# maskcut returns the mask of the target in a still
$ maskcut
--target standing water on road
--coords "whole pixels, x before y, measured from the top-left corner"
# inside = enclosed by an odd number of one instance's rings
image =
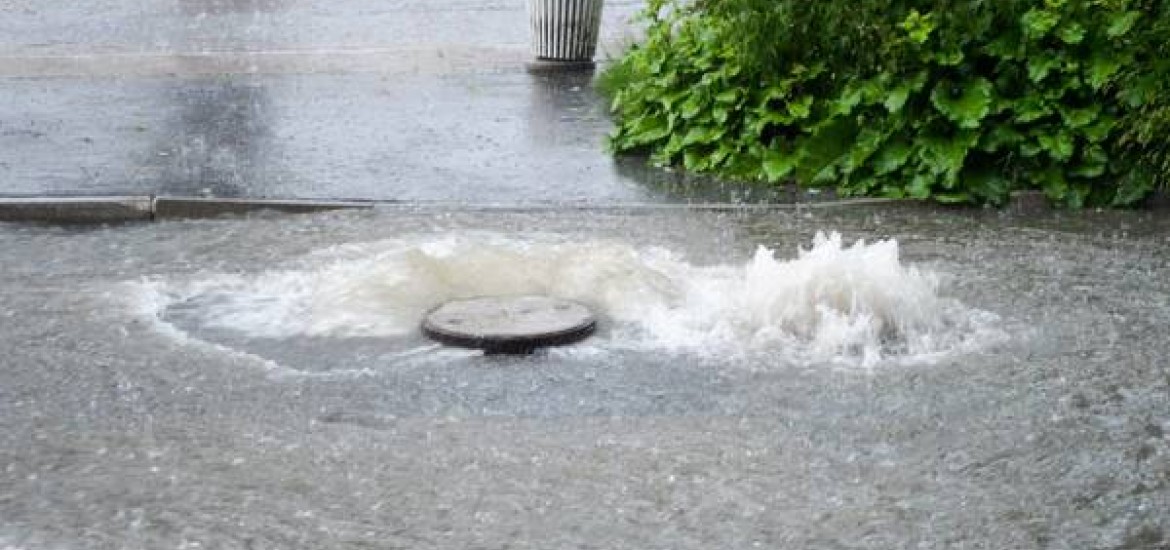
[[[0,224],[0,545],[27,550],[66,548],[443,548],[525,546],[636,548],[1160,548],[1170,535],[1170,388],[1165,331],[1170,322],[1170,219],[1141,212],[1058,213],[1027,218],[888,205],[789,209],[574,208],[517,210],[408,207],[307,216],[175,222],[81,230]],[[417,333],[422,312],[449,297],[536,291],[586,301],[600,315],[599,333],[586,342],[525,357],[501,357],[438,346]]]

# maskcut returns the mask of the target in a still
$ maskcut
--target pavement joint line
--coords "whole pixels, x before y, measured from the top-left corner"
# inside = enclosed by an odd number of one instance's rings
[[[817,210],[874,205],[919,204],[915,201],[887,199],[850,199],[833,201],[794,203],[752,203],[748,204],[723,202],[683,203],[630,203],[584,204],[559,203],[481,204],[433,201],[359,200],[197,197],[157,195],[118,195],[109,196],[0,197],[0,222],[42,222],[71,224],[133,222],[219,217],[227,215],[241,215],[261,211],[275,211],[287,213],[310,213],[334,210],[371,209],[436,209],[475,212],[606,211],[748,211]]]
[[[0,196],[0,222],[40,222],[69,224],[108,223],[220,217],[228,215],[241,215],[261,211],[274,211],[288,213],[311,213],[335,210],[373,209],[384,210],[441,210],[461,212],[509,213],[540,212],[660,212],[715,211],[742,212],[794,211],[826,210],[872,206],[919,206],[938,207],[927,201],[881,198],[860,198],[777,203],[695,202],[666,203],[646,202],[579,203],[538,202],[500,203],[475,203],[455,201],[376,199],[320,199],[220,197],[154,195],[61,195],[57,196]],[[1150,208],[1157,210],[1170,208],[1170,200],[1159,194]],[[1021,208],[1014,202],[1002,210],[1010,213],[1029,212],[1036,209]]]
[[[550,203],[486,204],[434,201],[372,201],[377,208],[429,208],[474,211],[545,211],[549,210],[564,211],[616,210],[671,211],[728,210],[787,210],[826,209],[873,205],[918,204],[922,201],[880,198],[860,198],[819,201],[815,202],[761,203],[710,202],[671,203],[600,203],[594,204]]]

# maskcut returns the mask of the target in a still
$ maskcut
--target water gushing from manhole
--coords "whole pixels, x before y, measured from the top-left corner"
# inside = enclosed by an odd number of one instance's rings
[[[697,266],[678,253],[660,248],[637,248],[617,241],[571,241],[555,236],[512,236],[462,233],[418,236],[334,247],[305,256],[293,267],[252,276],[214,275],[187,281],[158,281],[139,287],[153,298],[158,317],[188,332],[237,335],[250,339],[289,340],[304,338],[407,340],[417,336],[419,319],[445,301],[481,296],[539,294],[577,301],[592,308],[603,322],[603,333],[588,342],[593,348],[678,353],[718,357],[762,352],[791,363],[832,362],[871,366],[886,360],[925,359],[978,348],[1001,338],[997,317],[944,296],[937,275],[901,263],[897,241],[844,244],[839,234],[819,234],[809,247],[784,260],[763,246],[747,262]]]

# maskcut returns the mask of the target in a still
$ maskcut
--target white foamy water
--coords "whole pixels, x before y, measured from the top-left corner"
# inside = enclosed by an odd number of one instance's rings
[[[712,356],[768,353],[783,361],[811,362],[826,361],[871,366],[886,360],[922,360],[975,349],[1001,339],[997,317],[944,296],[937,275],[901,263],[896,240],[846,245],[839,234],[819,234],[809,248],[798,250],[787,259],[761,246],[751,258],[737,264],[706,266],[693,264],[677,253],[659,248],[640,249],[614,241],[572,242],[551,236],[516,238],[495,234],[428,235],[334,247],[306,256],[295,267],[254,276],[212,275],[189,281],[154,280],[136,286],[160,320],[170,308],[182,308],[205,328],[234,331],[246,337],[279,339],[303,337],[392,337],[412,334],[426,311],[449,299],[488,295],[538,293],[577,300],[596,308],[607,330],[590,341],[591,352],[608,349],[651,350]]]

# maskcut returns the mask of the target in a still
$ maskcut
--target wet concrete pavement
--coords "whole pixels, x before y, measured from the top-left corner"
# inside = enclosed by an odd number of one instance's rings
[[[157,194],[475,202],[633,202],[661,199],[664,194],[644,184],[645,170],[617,165],[602,149],[609,123],[587,75],[531,76],[522,70],[529,53],[524,2],[369,2],[187,1],[176,2],[109,1],[74,5],[8,1],[0,10],[0,194],[20,196],[47,194]],[[601,58],[618,49],[632,30],[628,22],[641,2],[606,2]]]

